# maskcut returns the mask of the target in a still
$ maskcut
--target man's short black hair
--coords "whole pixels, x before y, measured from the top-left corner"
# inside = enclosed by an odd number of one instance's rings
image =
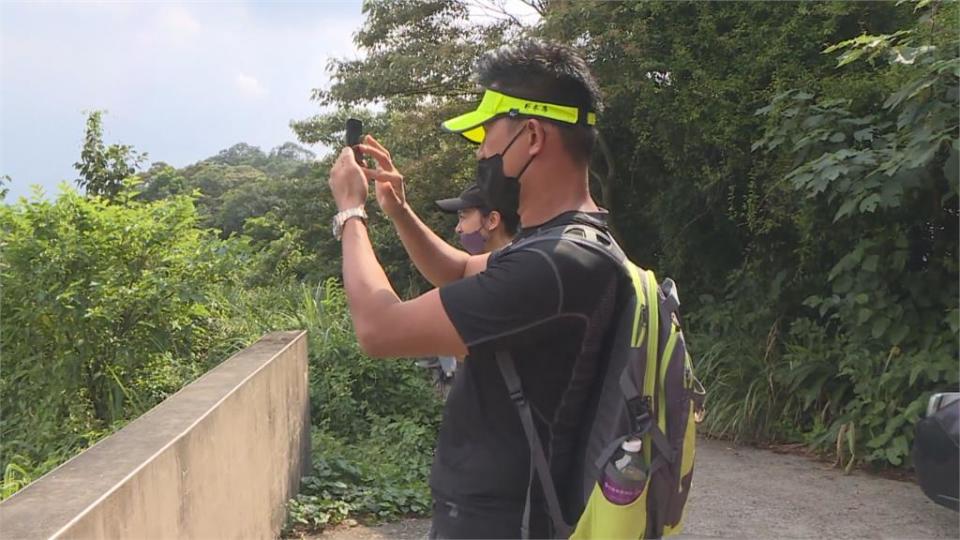
[[[476,69],[479,84],[512,96],[556,104],[573,106],[599,114],[603,107],[600,90],[585,61],[569,47],[558,43],[529,39],[514,45],[503,46],[487,53],[479,60]],[[596,141],[597,134],[595,127],[553,122],[560,127],[565,147],[579,161],[588,162]]]

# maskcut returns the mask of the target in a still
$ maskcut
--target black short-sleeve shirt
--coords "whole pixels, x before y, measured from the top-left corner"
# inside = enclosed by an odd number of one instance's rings
[[[435,496],[467,505],[521,508],[529,479],[529,448],[516,409],[509,397],[493,353],[501,348],[511,350],[559,491],[573,480],[568,473],[574,462],[582,414],[596,377],[598,359],[614,311],[618,271],[614,262],[602,254],[567,240],[547,240],[517,247],[510,246],[490,257],[485,272],[441,287],[440,294],[445,311],[468,348],[469,355],[457,375],[445,408],[430,483]],[[513,243],[547,229],[574,223],[602,223],[606,215],[569,212],[538,227],[525,229]]]

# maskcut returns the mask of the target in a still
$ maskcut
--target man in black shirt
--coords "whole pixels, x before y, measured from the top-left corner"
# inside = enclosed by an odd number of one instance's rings
[[[524,246],[520,241],[551,228],[574,223],[603,229],[605,216],[588,194],[588,165],[596,134],[594,124],[601,105],[598,89],[583,60],[566,47],[534,40],[489,52],[478,63],[479,82],[487,91],[476,110],[444,123],[444,128],[479,144],[477,181],[490,208],[518,202],[522,230],[515,243],[492,255],[471,256],[446,244],[410,213],[404,200],[402,175],[381,158],[375,171],[358,166],[349,148],[343,151],[331,171],[330,186],[340,212],[333,226],[342,231],[344,285],[359,343],[367,354],[386,357],[469,353],[447,402],[431,478],[434,505],[433,538],[518,538],[530,474],[529,446],[493,354],[507,349],[513,356],[559,491],[577,480],[571,471],[575,464],[581,418],[596,377],[602,346],[613,316],[618,270],[607,257],[566,240],[538,242]],[[377,200],[394,222],[412,259],[437,289],[405,302],[397,298],[375,256],[362,219],[368,179],[376,179]],[[551,534],[541,492],[533,492],[531,536],[542,537]],[[389,158],[389,153],[378,145],[361,145],[365,154]]]

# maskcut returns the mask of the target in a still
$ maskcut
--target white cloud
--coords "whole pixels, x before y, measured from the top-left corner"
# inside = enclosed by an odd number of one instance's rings
[[[203,27],[196,17],[185,7],[177,5],[164,5],[152,10],[148,8],[142,12],[150,22],[138,32],[138,37],[142,45],[154,47],[159,46],[186,46],[200,38]]]
[[[242,95],[249,97],[260,97],[266,95],[267,91],[263,86],[258,79],[254,77],[241,72],[236,75],[234,82],[236,89],[239,90]]]
[[[201,25],[188,10],[180,6],[170,6],[163,10],[159,19],[159,27],[174,35],[185,36],[191,36],[196,34],[202,29]]]

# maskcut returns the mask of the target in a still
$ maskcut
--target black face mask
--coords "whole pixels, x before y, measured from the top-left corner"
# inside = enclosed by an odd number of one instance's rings
[[[530,164],[535,156],[531,157],[523,167],[516,177],[506,177],[503,168],[503,156],[524,131],[522,128],[511,140],[502,152],[479,160],[477,166],[476,183],[488,208],[502,212],[515,213],[519,205],[519,193],[520,189],[519,178]]]

